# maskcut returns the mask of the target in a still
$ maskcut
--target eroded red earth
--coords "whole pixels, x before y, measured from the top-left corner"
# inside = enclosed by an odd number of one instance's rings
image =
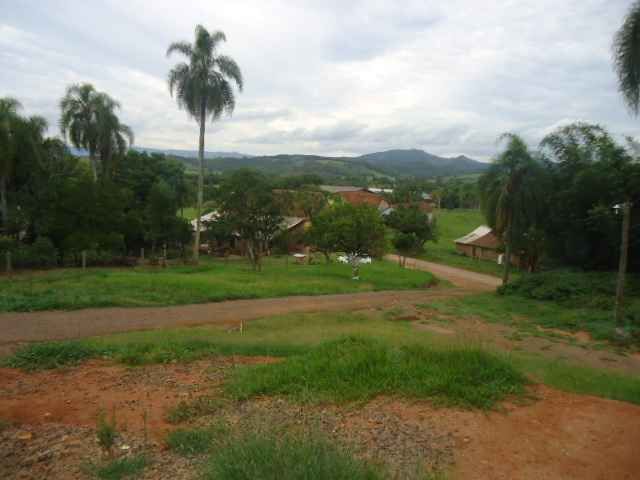
[[[331,406],[336,411],[347,410],[337,428],[359,430],[348,438],[367,438],[367,442],[376,442],[386,426],[378,424],[371,432],[362,431],[375,427],[369,419],[373,413],[396,419],[413,432],[430,430],[453,439],[453,478],[470,479],[640,479],[640,407],[621,402],[559,392],[539,385],[531,390],[533,398],[525,403],[506,404],[498,411],[487,413],[453,409],[435,408],[428,403],[385,398],[379,398],[360,408]],[[271,358],[229,357],[187,364],[159,365],[129,369],[106,361],[94,361],[70,369],[30,373],[0,368],[0,419],[15,423],[11,435],[22,435],[25,445],[53,424],[86,431],[95,428],[97,416],[101,410],[110,415],[115,411],[119,429],[140,437],[144,430],[161,445],[166,434],[173,426],[166,422],[166,412],[181,401],[205,395],[220,395],[220,385],[226,370],[242,364],[272,362]],[[0,471],[12,478],[45,478],[29,475],[28,471],[69,472],[73,470],[47,469],[45,459],[13,471],[10,465],[0,465]],[[192,472],[182,470],[180,474],[173,472],[173,478],[191,478]],[[0,457],[0,462],[14,461],[19,452]],[[54,461],[79,462],[78,458],[71,455]],[[78,478],[70,474],[58,478]]]

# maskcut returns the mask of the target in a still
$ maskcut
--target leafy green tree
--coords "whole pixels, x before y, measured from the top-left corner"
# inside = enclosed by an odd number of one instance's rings
[[[400,263],[403,267],[406,262],[406,257],[417,254],[423,251],[425,242],[429,241],[433,241],[437,240],[435,224],[428,215],[415,205],[396,207],[385,219],[387,225],[396,231],[392,241],[394,247],[400,255]]]
[[[0,98],[0,214],[2,217],[4,231],[8,231],[9,213],[7,195],[9,180],[13,172],[15,159],[16,142],[15,137],[15,126],[19,119],[18,111],[22,105],[15,99],[8,97],[4,98]]]
[[[626,274],[628,267],[629,245],[633,243],[631,206],[640,200],[640,168],[629,151],[617,143],[605,129],[596,125],[577,123],[558,129],[543,139],[542,145],[548,152],[554,163],[554,174],[553,202],[560,202],[555,222],[549,223],[554,232],[554,241],[557,245],[556,250],[566,261],[597,268],[612,268],[618,259],[618,282],[615,305],[617,328],[619,335],[624,334],[623,307]],[[636,232],[635,239],[640,238]]]
[[[337,219],[333,208],[324,209],[314,217],[310,227],[306,234],[306,240],[309,244],[314,246],[316,250],[320,251],[324,256],[327,264],[331,263],[331,254],[337,250],[337,239],[338,237],[335,220]]]
[[[155,251],[156,245],[169,239],[173,226],[173,222],[176,218],[177,204],[175,193],[165,180],[159,179],[152,187],[149,193],[149,198],[147,206],[147,215],[149,223],[149,235],[152,245],[152,251]]]
[[[21,230],[19,222],[10,222],[10,213],[8,197],[10,184],[18,177],[21,171],[28,171],[36,169],[41,159],[44,134],[47,128],[47,123],[45,119],[39,116],[23,117],[18,114],[19,103],[12,99],[0,99],[0,134],[2,142],[0,146],[0,213],[3,219],[3,227],[6,232],[12,230],[17,231]]]
[[[88,151],[89,158],[94,179],[98,179],[100,172],[106,179],[111,176],[114,165],[114,159],[124,155],[134,139],[132,130],[120,122],[116,112],[120,108],[120,104],[105,93],[97,91],[90,83],[70,85],[60,103],[61,114],[60,125],[62,136],[67,139],[77,148],[82,148]]]
[[[200,237],[200,218],[202,214],[204,170],[205,128],[207,118],[218,119],[224,112],[231,114],[235,107],[235,95],[232,83],[233,81],[241,92],[243,85],[243,78],[239,67],[231,57],[219,54],[218,49],[221,43],[227,39],[222,31],[209,32],[199,24],[195,30],[195,40],[193,44],[186,42],[176,42],[171,44],[167,51],[167,57],[176,52],[182,54],[189,61],[179,63],[170,71],[168,81],[170,93],[176,96],[178,106],[188,112],[199,124],[200,128],[198,157],[199,163],[198,189],[196,207],[196,226],[193,253],[194,261],[198,261]]]
[[[481,197],[481,204],[489,226],[493,229],[497,236],[502,239],[505,245],[503,284],[507,284],[509,280],[512,256],[514,252],[514,245],[520,241],[525,233],[531,226],[531,219],[536,217],[533,209],[538,209],[544,200],[544,196],[539,194],[537,179],[541,174],[542,170],[540,163],[536,161],[526,144],[520,137],[514,134],[504,134],[499,138],[507,140],[507,146],[498,156],[479,180],[479,186]]]
[[[280,208],[276,200],[269,182],[262,174],[250,170],[242,169],[233,173],[221,183],[218,196],[219,210],[222,221],[237,233],[242,240],[246,242],[248,257],[254,269],[260,272],[262,265],[262,258],[266,253],[273,238],[282,228],[283,219]]]
[[[352,279],[359,279],[360,261],[362,257],[371,256],[381,256],[384,252],[386,245],[386,231],[384,223],[377,209],[367,205],[354,205],[345,203],[335,205],[324,211],[315,218],[309,233],[309,238],[317,248],[324,252],[345,252],[352,269]]]

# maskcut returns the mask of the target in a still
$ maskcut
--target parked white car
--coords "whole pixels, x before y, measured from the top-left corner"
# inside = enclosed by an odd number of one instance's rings
[[[372,261],[371,257],[367,256],[362,256],[364,257],[358,257],[358,262],[361,264],[370,264],[373,262]],[[346,264],[350,264],[349,257],[345,255],[337,256],[337,260],[342,263]]]

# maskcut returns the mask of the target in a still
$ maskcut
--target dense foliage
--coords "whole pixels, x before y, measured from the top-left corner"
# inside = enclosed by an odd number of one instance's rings
[[[324,210],[316,216],[308,233],[308,240],[313,245],[329,259],[329,254],[333,252],[344,252],[352,266],[354,279],[359,278],[359,266],[361,258],[367,256],[382,256],[386,247],[385,225],[377,209],[367,205],[354,205],[346,203],[340,203]]]
[[[224,225],[246,243],[246,252],[255,270],[260,270],[262,257],[267,253],[271,241],[282,228],[283,217],[281,208],[276,200],[271,185],[262,174],[249,170],[238,170],[223,181],[220,186],[218,194],[220,219]]]
[[[428,241],[435,241],[437,237],[436,235],[435,220],[432,221],[429,215],[421,210],[416,204],[410,204],[395,208],[385,219],[386,224],[394,230],[394,236],[392,242],[395,249],[404,257],[421,253],[424,248],[424,244]]]
[[[637,161],[633,143],[627,148],[618,144],[609,133],[600,126],[578,123],[559,128],[544,138],[538,151],[533,151],[518,137],[510,136],[510,143],[480,180],[484,211],[489,225],[509,244],[507,237],[511,225],[513,253],[520,256],[529,270],[533,270],[543,256],[548,264],[580,267],[589,270],[616,270],[620,250],[621,224],[620,205],[627,201],[636,206],[640,205],[640,165]],[[632,210],[629,257],[629,271],[640,271],[640,251],[634,247],[640,243],[640,215],[637,207]]]
[[[190,228],[187,222],[177,216],[178,209],[188,201],[188,182],[182,165],[161,155],[147,155],[130,150],[127,154],[113,152],[119,158],[109,160],[110,175],[102,175],[97,182],[90,164],[83,158],[74,157],[60,140],[44,138],[46,125],[36,117],[24,118],[14,109],[10,116],[5,114],[5,121],[11,140],[10,148],[3,152],[6,211],[2,209],[3,233],[0,237],[0,252],[11,251],[14,265],[27,267],[48,266],[78,262],[80,252],[85,250],[90,264],[114,263],[127,255],[137,254],[141,247],[149,246],[152,250],[164,242],[177,248],[190,238]],[[105,173],[104,165],[97,171]]]

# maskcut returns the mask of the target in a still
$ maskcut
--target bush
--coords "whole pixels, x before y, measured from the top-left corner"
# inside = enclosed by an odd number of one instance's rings
[[[50,267],[56,266],[58,261],[58,252],[51,240],[46,237],[38,237],[33,244],[22,244],[7,237],[0,237],[0,253],[5,254],[8,250],[12,255],[12,265],[16,268],[27,268]]]
[[[550,271],[534,274],[524,275],[507,285],[499,287],[498,293],[505,295],[516,295],[542,301],[552,301],[570,307],[588,307],[605,310],[613,308],[617,278],[615,272],[586,272],[564,271]],[[626,293],[629,298],[640,294],[640,283],[637,277],[628,274],[627,289]]]

